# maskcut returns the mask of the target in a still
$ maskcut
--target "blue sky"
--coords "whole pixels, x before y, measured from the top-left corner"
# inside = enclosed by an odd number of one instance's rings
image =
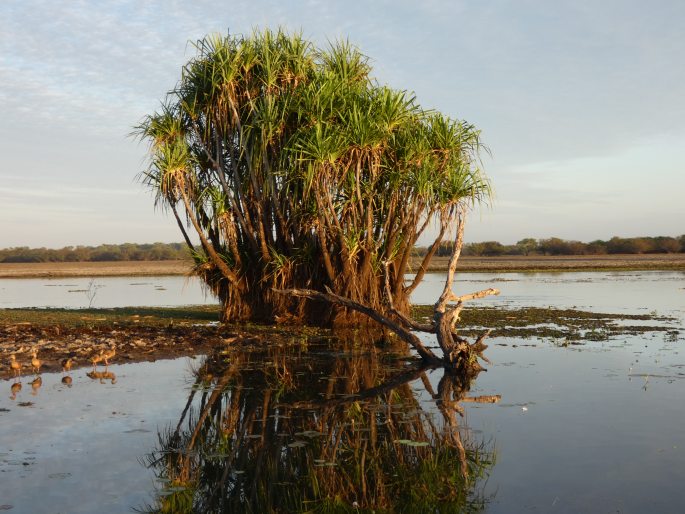
[[[414,90],[421,104],[477,125],[493,155],[484,157],[485,170],[493,180],[496,196],[491,207],[474,212],[466,231],[466,240],[512,243],[524,237],[589,240],[646,235],[679,235],[685,233],[685,35],[685,1],[586,1],[333,1],[182,1],[103,0],[99,1],[2,0],[0,8],[0,247],[68,245],[182,240],[174,221],[153,208],[153,198],[134,179],[145,164],[146,147],[128,136],[135,124],[157,107],[165,92],[175,85],[182,66],[194,53],[188,42],[212,32],[246,33],[257,27],[284,27],[301,32],[319,45],[343,36],[371,57],[377,79],[396,88]]]

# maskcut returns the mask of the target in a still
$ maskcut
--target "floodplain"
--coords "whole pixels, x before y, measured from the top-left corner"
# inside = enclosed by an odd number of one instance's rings
[[[0,280],[0,292],[10,308],[0,310],[0,346],[3,358],[23,347],[41,346],[45,368],[39,374],[32,372],[26,352],[17,354],[24,366],[21,378],[12,378],[8,366],[3,367],[0,400],[0,471],[3,477],[0,504],[14,512],[121,512],[266,511],[507,512],[525,511],[594,512],[676,512],[685,508],[679,485],[685,477],[685,440],[681,399],[685,390],[685,273],[678,271],[608,271],[563,273],[461,273],[454,289],[466,292],[494,284],[502,295],[474,303],[463,311],[460,326],[464,333],[490,328],[487,371],[468,383],[421,363],[393,340],[373,339],[361,330],[340,336],[320,330],[251,326],[218,326],[218,310],[210,298],[197,306],[202,287],[183,277],[96,278],[97,292],[88,309],[87,278],[51,278],[32,285],[17,279]],[[16,285],[60,292],[63,303],[22,304]],[[418,305],[429,303],[444,277],[431,273],[412,299]],[[88,357],[114,342],[119,345],[112,362],[94,369]],[[61,371],[62,348],[85,352],[71,371]],[[167,304],[156,295],[180,296],[194,305]],[[418,306],[414,313],[419,320],[426,313]]]

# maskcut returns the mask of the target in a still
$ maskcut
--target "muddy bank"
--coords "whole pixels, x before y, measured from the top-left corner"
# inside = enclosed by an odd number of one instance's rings
[[[0,309],[0,354],[2,358],[0,377],[7,379],[12,375],[9,365],[10,355],[14,354],[23,367],[23,374],[31,375],[31,350],[36,349],[44,371],[61,371],[60,361],[68,357],[76,358],[75,367],[92,367],[92,358],[115,346],[116,354],[109,363],[137,362],[199,354],[242,345],[282,344],[295,338],[305,338],[315,335],[333,335],[328,331],[307,327],[248,325],[219,325],[217,306],[194,306],[178,308],[136,308],[71,310],[67,309]],[[587,341],[609,340],[625,335],[661,333],[664,340],[675,341],[681,340],[683,329],[674,318],[648,314],[640,315],[598,313],[575,310],[536,308],[505,309],[485,307],[463,311],[459,330],[470,337],[485,328],[493,329],[491,337],[533,338],[564,346],[582,344]],[[416,320],[431,314],[431,307],[417,306],[414,313]]]
[[[610,255],[588,256],[517,256],[495,257],[461,257],[458,270],[468,272],[538,272],[571,271],[600,271],[613,270],[620,271],[653,270],[685,270],[685,254],[656,254],[652,255]],[[193,264],[189,261],[126,261],[122,262],[31,263],[0,263],[0,278],[47,278],[70,277],[126,276],[154,276],[189,275]],[[447,270],[449,257],[435,257],[428,270],[432,272],[442,272]],[[412,262],[413,269],[419,268],[420,258],[414,258]]]
[[[72,327],[54,326],[44,327],[27,324],[12,324],[0,327],[0,352],[3,356],[3,369],[0,376],[7,378],[12,376],[8,364],[10,355],[15,353],[17,361],[22,365],[22,375],[31,376],[35,374],[31,366],[31,349],[38,349],[38,359],[42,362],[41,372],[55,372],[62,371],[61,360],[70,357],[75,361],[72,369],[84,367],[93,368],[92,359],[104,351],[109,351],[113,346],[117,353],[109,360],[109,364],[146,361],[207,353],[232,343],[239,339],[244,343],[251,342],[256,343],[261,341],[259,336],[213,327],[107,326],[83,327]],[[100,371],[105,368],[104,362],[100,361],[97,366]]]
[[[192,306],[177,308],[59,309],[0,309],[0,353],[2,364],[0,377],[7,379],[12,376],[9,364],[10,355],[15,354],[22,367],[22,374],[32,375],[31,352],[35,348],[42,363],[41,371],[62,371],[61,361],[69,356],[76,360],[73,369],[93,366],[92,358],[115,347],[116,353],[109,364],[145,361],[209,353],[229,346],[277,343],[284,338],[291,338],[295,329],[273,326],[246,325],[236,326],[223,326],[218,323],[219,311],[217,306]],[[295,330],[303,336],[315,334],[317,330],[305,327]],[[102,369],[105,365],[100,361],[97,368]]]

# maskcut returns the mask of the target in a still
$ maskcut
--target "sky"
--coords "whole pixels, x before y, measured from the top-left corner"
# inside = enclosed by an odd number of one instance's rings
[[[147,146],[129,135],[135,125],[155,109],[180,77],[180,68],[195,54],[191,42],[211,33],[247,34],[256,28],[285,27],[322,46],[335,39],[346,38],[371,58],[375,79],[394,88],[415,92],[421,105],[476,125],[491,153],[483,156],[483,166],[495,189],[492,204],[472,212],[466,231],[466,241],[497,240],[508,245],[526,237],[582,240],[661,235],[677,236],[685,233],[685,34],[685,3],[681,0],[508,1],[386,0],[235,0],[228,2],[183,0],[1,0],[0,5],[0,248],[21,246],[48,247],[133,242],[175,242],[183,240],[172,217],[154,208],[153,196],[135,178],[146,166]]]

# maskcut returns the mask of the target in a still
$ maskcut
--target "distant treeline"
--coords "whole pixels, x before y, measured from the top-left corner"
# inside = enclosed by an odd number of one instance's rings
[[[677,238],[665,237],[613,238],[607,241],[598,240],[587,243],[557,238],[541,239],[525,238],[513,245],[504,245],[496,241],[490,241],[465,244],[461,255],[472,256],[544,255],[589,255],[622,254],[677,253],[685,253],[685,234]],[[190,259],[189,251],[185,243],[158,243],[144,244],[127,243],[119,245],[73,246],[56,249],[20,247],[0,249],[0,263],[81,262],[131,261],[153,261]],[[436,256],[450,256],[452,242],[443,242],[436,252]],[[415,247],[415,254],[424,256],[428,247]]]
[[[116,261],[152,261],[190,259],[186,243],[162,243],[142,244],[126,243],[118,245],[102,245],[94,247],[88,246],[71,246],[58,249],[18,247],[0,250],[0,263],[29,263],[52,262],[93,262]]]
[[[618,254],[681,253],[685,253],[685,234],[677,238],[671,237],[646,237],[626,238],[614,237],[607,241],[598,240],[587,243],[557,238],[541,239],[525,238],[512,245],[504,245],[496,241],[490,241],[464,244],[462,255],[473,256],[538,255],[593,255]],[[442,257],[450,255],[452,242],[443,242],[435,254]],[[417,253],[422,256],[427,251],[427,247],[417,247]]]

